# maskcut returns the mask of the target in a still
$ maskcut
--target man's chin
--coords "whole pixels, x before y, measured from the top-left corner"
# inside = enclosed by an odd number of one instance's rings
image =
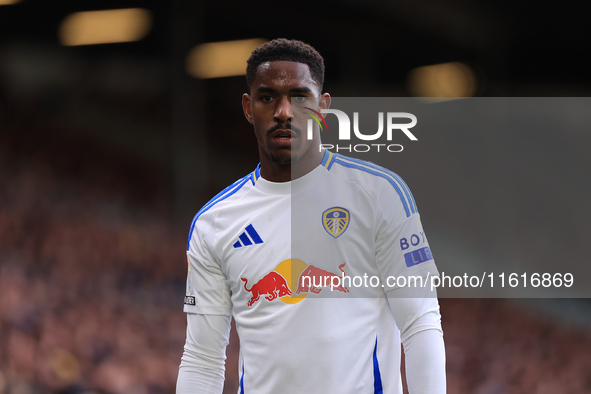
[[[282,156],[276,155],[271,155],[271,160],[275,163],[281,165],[291,165],[292,161],[291,155],[280,155]]]

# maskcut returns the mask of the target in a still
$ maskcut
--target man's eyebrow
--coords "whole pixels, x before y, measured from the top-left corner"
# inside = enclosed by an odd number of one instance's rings
[[[256,91],[262,93],[272,93],[277,92],[277,89],[272,88],[263,86],[261,86],[257,88]]]
[[[294,88],[290,89],[290,92],[295,93],[307,93],[311,94],[314,93],[310,88],[306,87],[301,87],[297,88]]]

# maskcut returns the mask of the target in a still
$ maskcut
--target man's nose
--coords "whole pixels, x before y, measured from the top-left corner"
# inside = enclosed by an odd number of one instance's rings
[[[291,120],[292,116],[291,100],[288,96],[283,96],[279,101],[276,107],[274,116],[277,122],[284,123]]]

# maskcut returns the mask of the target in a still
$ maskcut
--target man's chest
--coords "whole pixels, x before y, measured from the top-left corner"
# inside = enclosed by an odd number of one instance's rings
[[[217,235],[215,253],[226,277],[234,298],[245,299],[250,306],[260,303],[280,301],[298,303],[310,293],[315,296],[327,291],[349,293],[349,289],[337,286],[329,289],[331,277],[347,275],[361,275],[375,270],[373,258],[375,254],[375,228],[373,207],[366,202],[353,203],[351,199],[325,193],[320,199],[317,192],[309,196],[286,196],[264,199],[243,204],[220,214],[216,220],[221,230]]]

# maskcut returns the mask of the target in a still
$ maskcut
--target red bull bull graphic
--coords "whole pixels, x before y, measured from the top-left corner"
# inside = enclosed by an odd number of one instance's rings
[[[299,303],[311,293],[318,294],[322,291],[321,287],[330,286],[332,290],[338,290],[345,293],[350,291],[338,282],[338,285],[334,285],[333,278],[340,280],[340,277],[334,273],[319,268],[312,265],[308,265],[302,261],[297,259],[289,259],[282,262],[272,271],[267,274],[248,289],[248,278],[240,278],[244,283],[244,288],[247,292],[251,293],[251,297],[247,303],[247,306],[252,306],[263,297],[268,301],[273,301],[278,299],[284,303],[291,304]],[[345,272],[343,269],[345,263],[339,266],[339,268],[344,276]],[[298,289],[295,293],[293,289]],[[324,282],[324,286],[320,284]]]
[[[345,293],[349,292],[348,288],[340,285],[341,277],[338,275],[314,266],[310,265],[300,274],[296,294],[311,292],[318,295],[324,287],[330,286],[332,290],[337,290]],[[347,275],[343,269],[345,262],[339,268],[343,275]],[[336,278],[337,285],[334,285],[333,278]]]
[[[274,270],[267,274],[249,289],[247,285],[248,278],[241,278],[244,283],[245,290],[251,293],[251,297],[247,304],[249,306],[254,305],[264,294],[267,301],[273,301],[277,299],[288,304],[294,304],[303,300],[307,294],[303,294],[298,296],[293,296],[292,289],[297,288],[297,283],[300,273],[306,269],[307,264],[300,260],[296,259],[287,259],[276,266]]]
[[[240,278],[244,283],[245,290],[252,293],[252,297],[249,301],[247,305],[252,306],[255,302],[259,300],[261,295],[267,295],[265,298],[269,301],[273,301],[274,299],[292,294],[291,290],[290,290],[284,277],[275,271],[272,271],[266,275],[249,289],[247,287],[248,280],[244,278]]]

